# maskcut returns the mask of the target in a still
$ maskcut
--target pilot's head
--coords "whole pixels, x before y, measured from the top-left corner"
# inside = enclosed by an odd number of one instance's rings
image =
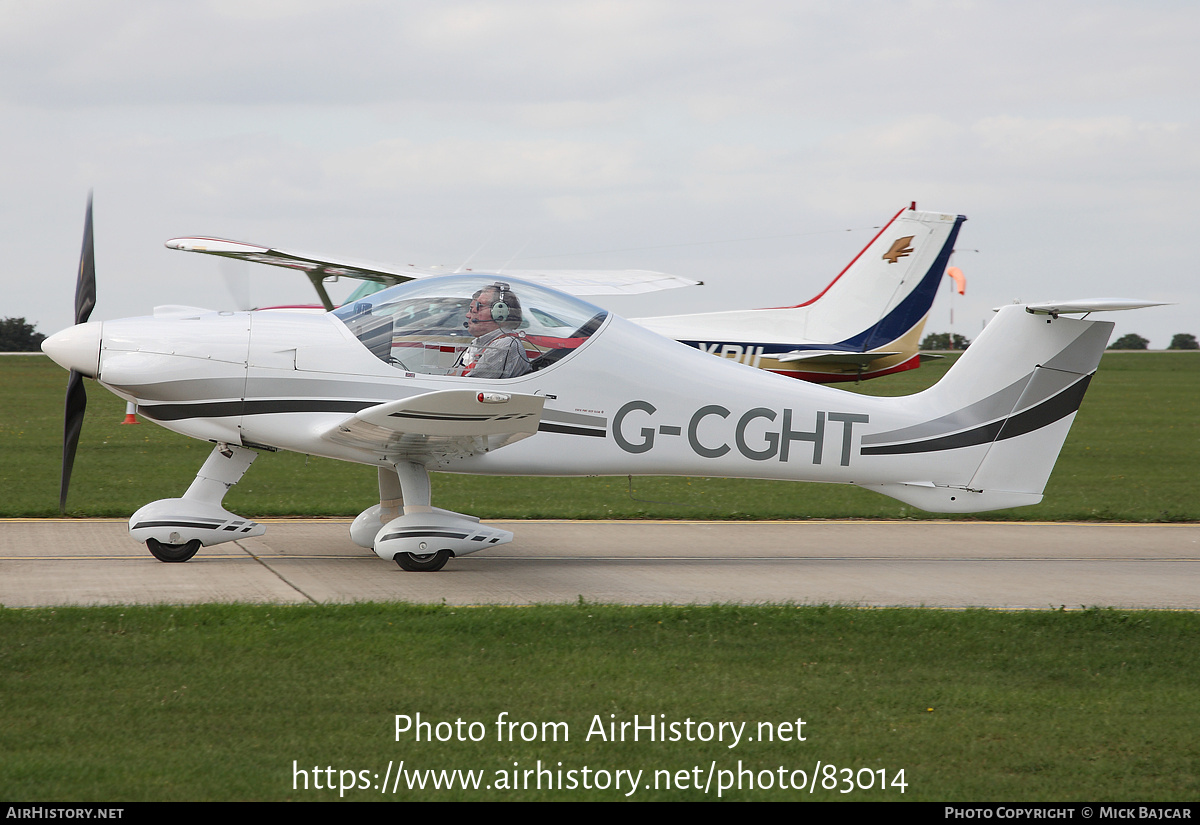
[[[513,330],[519,325],[522,319],[522,312],[519,299],[506,283],[497,282],[483,288],[475,293],[467,314],[467,328],[472,336],[479,337],[497,329]]]

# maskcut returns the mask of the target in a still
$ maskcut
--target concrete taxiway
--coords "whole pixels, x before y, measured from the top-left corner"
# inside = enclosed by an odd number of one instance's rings
[[[0,520],[0,603],[6,607],[217,602],[312,603],[397,600],[454,604],[526,604],[583,600],[627,604],[772,603],[1011,608],[1110,607],[1200,609],[1200,525],[993,523],[933,521],[899,522],[574,522],[568,521],[494,522],[516,534],[514,543],[452,561],[440,573],[407,573],[350,542],[346,520],[266,520],[267,535],[204,549],[187,564],[162,564],[129,538],[124,520]]]

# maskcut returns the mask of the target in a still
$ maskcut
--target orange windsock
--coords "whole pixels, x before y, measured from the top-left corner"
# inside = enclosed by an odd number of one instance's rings
[[[965,295],[965,278],[961,270],[957,267],[949,267],[946,271],[946,275],[954,280],[957,290],[960,295]]]

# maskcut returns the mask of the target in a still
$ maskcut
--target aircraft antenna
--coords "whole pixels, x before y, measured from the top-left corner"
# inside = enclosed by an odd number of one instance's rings
[[[476,248],[474,252],[465,259],[454,271],[455,274],[465,271],[470,271],[467,266],[491,241],[494,236],[493,232]]]
[[[498,273],[502,273],[506,269],[516,260],[518,259],[521,254],[528,246],[530,242],[526,242],[500,267],[497,270]]]

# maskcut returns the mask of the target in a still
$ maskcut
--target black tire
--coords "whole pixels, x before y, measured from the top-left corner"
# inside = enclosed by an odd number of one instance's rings
[[[197,553],[201,546],[201,540],[194,539],[184,544],[165,544],[151,538],[146,541],[147,547],[153,556],[161,562],[170,563],[178,563],[187,562]]]
[[[434,572],[442,569],[452,555],[451,551],[443,549],[429,554],[419,555],[408,553],[399,553],[393,558],[403,570],[410,572]]]

